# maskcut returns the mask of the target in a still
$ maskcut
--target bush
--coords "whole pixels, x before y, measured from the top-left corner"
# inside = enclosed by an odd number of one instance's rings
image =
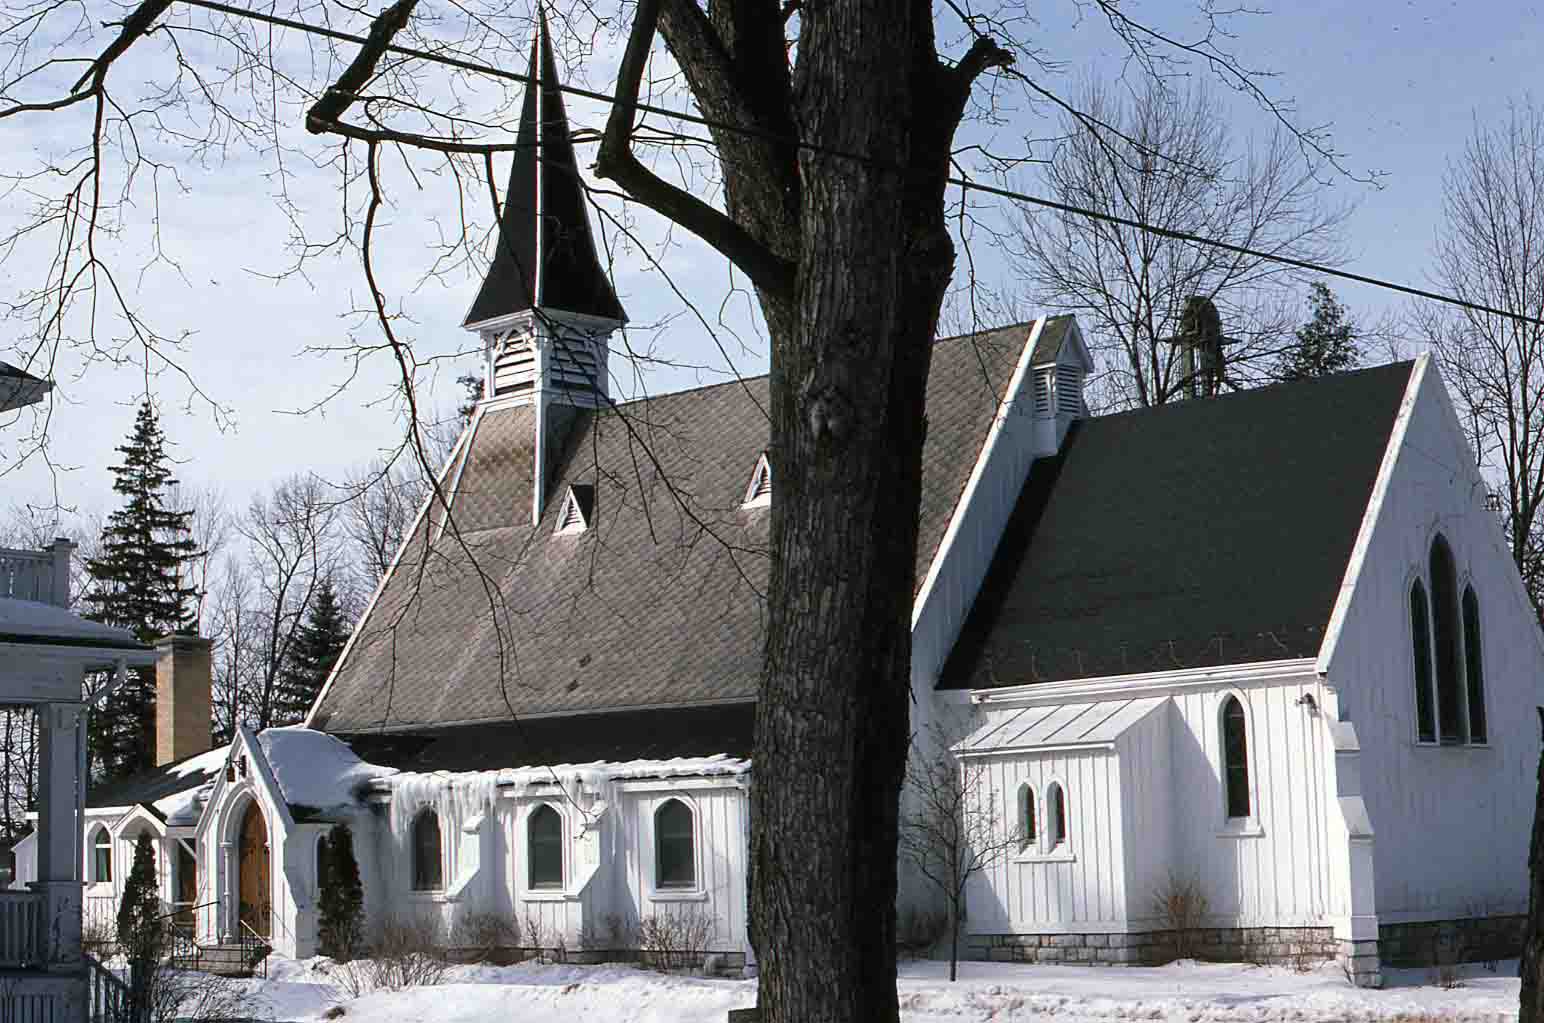
[[[449,945],[456,951],[458,961],[483,962],[495,960],[502,951],[520,947],[521,929],[519,923],[513,918],[490,912],[476,912],[459,917],[452,928]]]
[[[436,985],[442,982],[449,963],[437,922],[423,917],[387,917],[380,924],[367,948],[365,957],[342,964],[335,973],[337,985],[350,997],[358,997],[379,990],[397,991],[411,987]]]
[[[708,914],[696,909],[683,909],[673,912],[660,912],[641,919],[638,930],[638,940],[650,963],[662,970],[683,969],[696,966],[709,945],[715,930],[714,919]]]
[[[319,855],[319,946],[321,952],[339,962],[347,962],[357,955],[363,937],[364,900],[358,865],[354,855],[351,832],[346,823],[339,823],[329,834],[322,837]]]
[[[1153,894],[1152,913],[1164,922],[1166,928],[1174,933],[1175,951],[1177,958],[1193,958],[1197,934],[1209,909],[1209,903],[1198,878],[1182,879],[1176,875],[1171,874],[1166,885]]]

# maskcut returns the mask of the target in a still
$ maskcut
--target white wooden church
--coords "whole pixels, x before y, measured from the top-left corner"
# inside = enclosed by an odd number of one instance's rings
[[[1090,358],[1072,318],[1051,318],[937,342],[931,371],[913,629],[914,723],[955,719],[961,769],[980,769],[1019,843],[971,887],[966,928],[972,953],[1002,959],[1144,963],[1171,951],[1154,898],[1176,879],[1196,882],[1208,903],[1202,943],[1218,956],[1341,956],[1361,983],[1377,983],[1381,960],[1419,959],[1437,940],[1479,952],[1513,939],[1525,895],[1544,642],[1436,368],[1426,359],[1119,415],[1088,417],[1081,389]],[[452,924],[489,912],[522,922],[525,941],[601,956],[623,949],[642,920],[668,913],[704,922],[703,951],[746,959],[746,851],[768,510],[777,499],[776,458],[769,460],[764,378],[620,403],[607,398],[609,346],[625,315],[595,255],[550,48],[534,45],[519,139],[495,260],[463,324],[486,345],[486,393],[441,477],[450,505],[426,505],[304,726],[238,735],[229,748],[207,752],[208,653],[193,642],[162,658],[163,768],[92,794],[82,841],[87,903],[111,911],[140,831],[159,841],[164,891],[210,945],[257,933],[285,955],[311,955],[317,939],[317,839],[341,820],[352,825],[370,915],[431,914]]]

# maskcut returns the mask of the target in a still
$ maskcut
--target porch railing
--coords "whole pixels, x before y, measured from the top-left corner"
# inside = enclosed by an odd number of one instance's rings
[[[64,540],[57,540],[51,548],[40,550],[21,550],[0,548],[0,599],[6,598],[39,602],[68,607],[69,564],[74,545]]]
[[[123,980],[92,957],[86,956],[88,980],[88,1023],[136,1023],[132,1018],[130,989]]]
[[[40,964],[42,957],[41,941],[45,912],[45,894],[41,892],[2,891],[0,895],[0,967],[9,968],[31,967]]]

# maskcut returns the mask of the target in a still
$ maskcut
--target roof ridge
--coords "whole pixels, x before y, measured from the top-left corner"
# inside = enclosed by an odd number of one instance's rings
[[[1290,388],[1305,388],[1323,384],[1330,381],[1414,366],[1415,359],[1406,359],[1294,380],[1277,381],[1207,398],[1173,400],[1159,405],[1143,406],[1088,416],[1088,422],[1105,422],[1140,415],[1212,407],[1220,403],[1230,403],[1267,393],[1277,393]]]

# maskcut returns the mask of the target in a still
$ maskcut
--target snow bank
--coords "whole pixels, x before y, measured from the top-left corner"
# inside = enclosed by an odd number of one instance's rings
[[[1301,974],[1282,968],[1184,963],[1156,968],[1112,968],[963,963],[959,982],[949,984],[945,962],[902,963],[898,989],[903,1023],[1134,1021],[1178,1023],[1403,1023],[1436,1019],[1458,1023],[1505,1023],[1516,1017],[1518,990],[1515,960],[1490,973],[1478,966],[1465,967],[1460,987],[1447,991],[1429,984],[1424,971],[1390,971],[1388,988],[1377,992],[1351,988],[1334,965]],[[252,995],[270,1004],[278,1020],[317,1020],[333,1005],[343,1005],[344,1019],[382,1023],[471,1023],[486,1020],[518,1020],[523,1023],[724,1023],[728,1010],[754,1004],[756,982],[668,976],[616,964],[588,967],[528,963],[510,967],[471,966],[451,968],[443,985],[374,994],[348,1001],[330,981],[331,962],[319,958],[302,962],[274,961],[268,981],[250,981]]]
[[[328,734],[300,726],[271,727],[260,733],[257,739],[286,802],[326,810],[352,804],[359,787],[376,779],[396,774],[395,769],[378,766],[362,760],[344,743]]]

